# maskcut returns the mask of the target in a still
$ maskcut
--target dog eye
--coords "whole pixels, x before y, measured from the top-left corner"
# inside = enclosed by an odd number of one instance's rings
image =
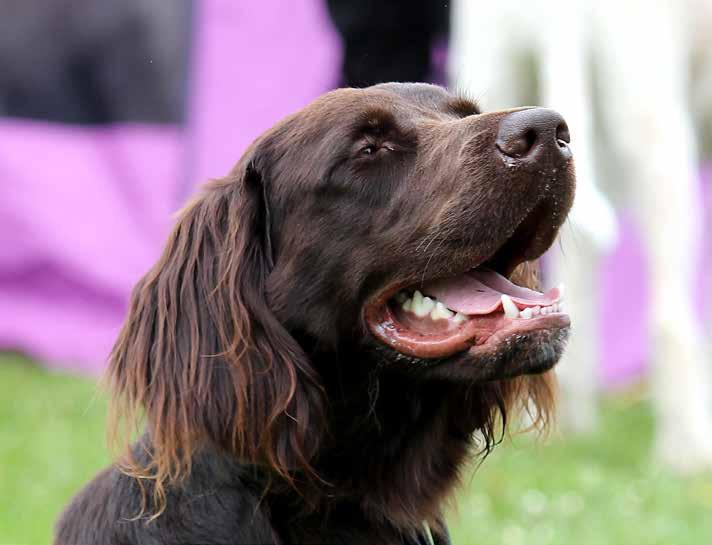
[[[391,144],[386,143],[381,145],[370,144],[365,146],[360,149],[360,154],[369,156],[373,155],[382,150],[386,151],[391,152],[395,151],[395,146]]]

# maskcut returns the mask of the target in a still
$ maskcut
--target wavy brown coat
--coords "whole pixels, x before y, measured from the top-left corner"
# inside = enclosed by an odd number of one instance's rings
[[[533,410],[536,423],[546,424],[553,404],[553,379],[550,372],[512,376],[479,375],[476,366],[469,379],[447,362],[398,357],[376,341],[363,323],[363,302],[394,279],[441,274],[473,248],[472,256],[503,242],[509,212],[519,198],[515,190],[493,195],[492,180],[501,174],[480,151],[496,130],[498,114],[479,114],[475,106],[436,87],[421,84],[334,91],[277,125],[254,143],[228,177],[211,182],[180,212],[161,258],[134,288],[127,319],[111,355],[107,381],[113,396],[112,420],[121,442],[145,424],[145,431],[111,467],[100,474],[70,504],[57,526],[56,545],[74,544],[424,543],[424,523],[430,526],[437,543],[448,542],[442,511],[470,456],[487,454],[522,409]],[[401,154],[393,163],[349,162],[363,135],[396,142]],[[448,225],[428,256],[415,252],[416,245],[439,230],[434,213]],[[535,265],[523,262],[514,273],[520,285],[536,285]],[[496,357],[521,361],[534,356],[534,349],[524,344]],[[458,168],[471,172],[467,195],[448,182]],[[427,148],[428,130],[456,134]],[[564,217],[545,218],[555,231]],[[472,150],[464,163],[459,159],[462,149]],[[564,216],[570,203],[563,202],[559,216]],[[438,153],[444,161],[430,167]]]

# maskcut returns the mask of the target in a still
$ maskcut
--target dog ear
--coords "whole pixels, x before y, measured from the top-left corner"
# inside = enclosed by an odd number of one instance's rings
[[[323,398],[319,378],[300,346],[271,313],[265,300],[265,283],[273,264],[267,182],[250,160],[243,160],[229,177],[208,183],[200,195],[182,209],[160,260],[137,284],[132,294],[128,316],[110,358],[108,381],[113,393],[114,430],[121,430],[120,423],[135,425],[137,416],[143,413],[151,445],[148,464],[128,466],[129,473],[154,480],[160,496],[164,484],[177,481],[189,474],[192,457],[200,445],[211,444],[247,463],[266,466],[290,481],[296,472],[311,473],[310,460],[317,448],[323,422]]]

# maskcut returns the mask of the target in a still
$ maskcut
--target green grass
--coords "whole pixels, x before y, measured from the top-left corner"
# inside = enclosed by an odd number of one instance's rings
[[[467,482],[450,521],[455,545],[700,545],[712,542],[712,476],[681,480],[658,469],[649,458],[653,419],[644,400],[619,397],[607,401],[601,431],[591,438],[570,440],[553,439],[541,444],[521,435],[501,445]],[[0,357],[0,545],[43,545],[50,542],[52,524],[67,500],[100,468],[108,463],[104,434],[106,404],[91,380],[49,373],[16,357]]]
[[[110,461],[106,449],[105,432],[106,404],[92,381],[64,375],[54,374],[14,357],[1,357],[0,362],[0,545],[42,545],[50,543],[53,523],[65,503],[95,472]]]
[[[565,440],[558,437],[541,444],[521,436],[505,443],[483,464],[460,494],[457,511],[451,518],[454,542],[466,545],[698,545],[712,543],[712,475],[684,479],[671,475],[654,464],[650,456],[653,431],[653,420],[647,402],[620,398],[607,400],[601,431],[592,437]]]

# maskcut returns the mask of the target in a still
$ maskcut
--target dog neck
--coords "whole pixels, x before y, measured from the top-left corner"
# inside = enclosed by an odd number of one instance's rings
[[[443,520],[442,509],[458,481],[458,477],[473,446],[473,433],[482,426],[490,408],[482,405],[482,397],[478,386],[443,382],[426,382],[385,369],[364,371],[363,362],[353,361],[345,364],[342,360],[339,365],[321,366],[335,371],[323,374],[330,400],[328,433],[315,465],[317,472],[326,484],[312,494],[305,494],[306,501],[314,501],[313,507],[323,518],[333,514],[340,520],[346,511],[352,520],[356,512],[371,523],[392,526],[403,532],[421,531],[424,521],[437,531]]]

